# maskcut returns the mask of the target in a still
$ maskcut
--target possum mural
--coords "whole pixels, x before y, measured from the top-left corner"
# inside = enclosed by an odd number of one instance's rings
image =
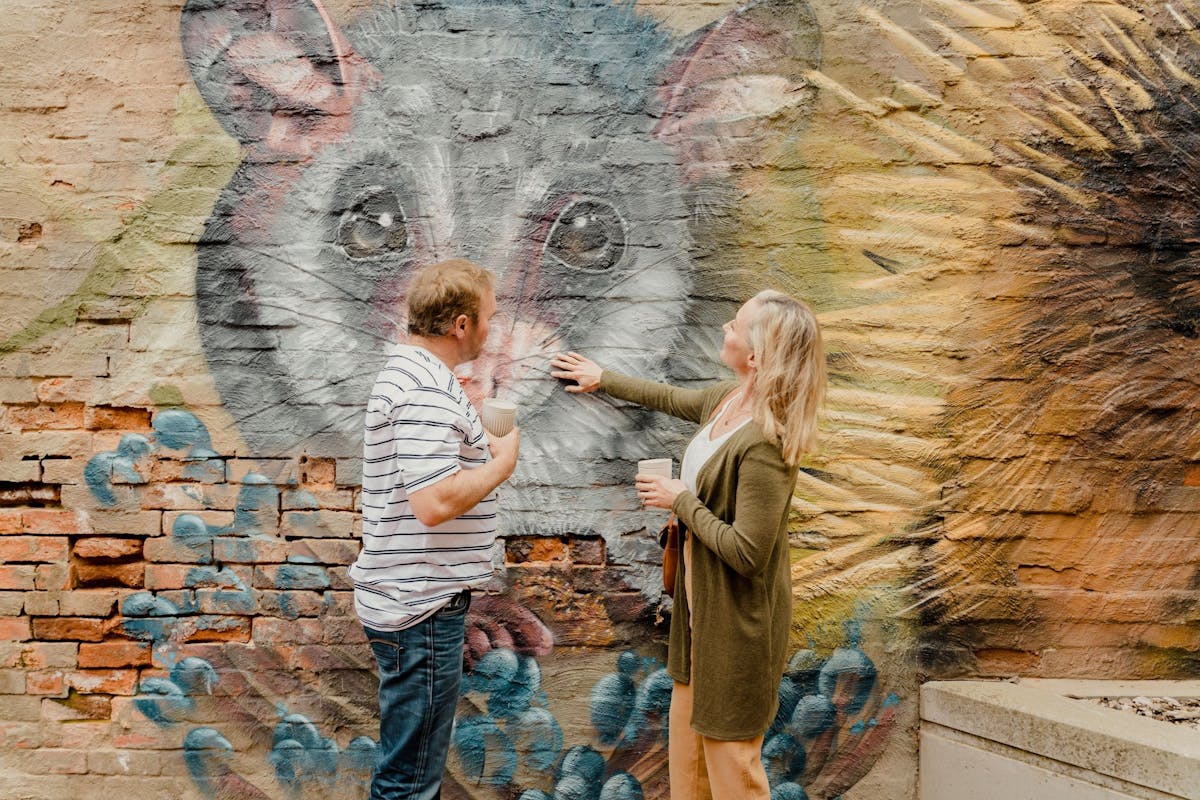
[[[805,3],[765,2],[739,10],[687,40],[677,40],[628,6],[549,0],[391,4],[370,10],[343,31],[334,26],[318,2],[190,2],[183,11],[181,40],[194,81],[223,127],[247,148],[243,164],[223,192],[198,247],[196,294],[204,350],[224,401],[253,452],[263,456],[308,451],[346,457],[361,454],[361,407],[389,345],[402,335],[404,286],[415,269],[443,258],[468,257],[495,271],[499,311],[486,352],[462,373],[472,399],[495,395],[518,403],[526,436],[518,471],[506,490],[501,528],[510,534],[565,532],[605,536],[618,562],[654,561],[651,542],[616,537],[646,524],[627,491],[634,460],[678,450],[678,433],[606,398],[570,398],[546,375],[549,355],[567,349],[585,352],[609,367],[651,378],[707,379],[718,369],[712,342],[746,287],[696,264],[696,250],[712,237],[704,218],[727,214],[736,194],[728,179],[737,157],[754,151],[754,137],[744,132],[758,116],[786,113],[802,124],[814,94],[802,75],[820,62],[820,34]]]

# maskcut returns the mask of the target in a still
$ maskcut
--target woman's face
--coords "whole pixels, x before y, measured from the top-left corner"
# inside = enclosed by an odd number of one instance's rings
[[[729,366],[739,378],[745,376],[750,370],[752,354],[747,335],[750,324],[758,308],[758,302],[752,299],[741,306],[733,319],[723,325],[724,341],[720,357],[722,362]]]

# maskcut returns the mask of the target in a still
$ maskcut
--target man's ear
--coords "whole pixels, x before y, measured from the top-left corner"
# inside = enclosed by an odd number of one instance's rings
[[[460,314],[455,319],[452,325],[452,334],[458,337],[465,336],[466,332],[467,324],[470,320],[469,316],[465,314]]]

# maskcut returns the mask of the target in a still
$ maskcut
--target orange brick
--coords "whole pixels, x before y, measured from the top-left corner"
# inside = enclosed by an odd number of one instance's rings
[[[133,695],[137,686],[138,673],[136,669],[99,669],[95,670],[80,670],[66,674],[66,683],[71,688],[86,694]]]
[[[103,429],[112,429],[126,431],[146,431],[150,429],[151,414],[149,410],[140,408],[101,406],[87,407],[84,415],[85,427],[92,430]]]
[[[31,638],[30,620],[26,617],[6,617],[0,619],[0,641],[24,641]]]
[[[22,532],[22,512],[18,509],[5,509],[0,511],[0,534],[13,534]]]
[[[67,557],[68,540],[64,537],[42,536],[6,536],[0,539],[0,562],[48,562],[65,561]]]
[[[1184,485],[1189,486],[1200,486],[1200,464],[1193,464],[1188,467],[1184,480]]]
[[[144,585],[146,565],[142,562],[128,563],[92,563],[80,561],[73,566],[76,585],[82,587],[115,587],[140,588]]]
[[[541,562],[554,561],[566,561],[568,554],[567,542],[561,538],[549,537],[526,536],[509,538],[506,542],[506,559],[511,563]]]
[[[977,664],[976,668],[978,675],[986,677],[1003,677],[1015,675],[1026,675],[1036,672],[1041,662],[1041,653],[1007,649],[986,649],[975,652]]]
[[[74,553],[75,557],[90,559],[119,559],[134,556],[140,556],[142,551],[142,538],[89,537],[78,540],[75,544]]]
[[[314,458],[305,456],[300,459],[301,483],[331,486],[335,483],[335,471],[336,463],[334,459],[324,458]]]
[[[45,641],[65,641],[98,642],[103,640],[105,632],[105,622],[99,619],[85,618],[57,617],[59,618],[40,618],[35,620],[33,626],[34,638]]]
[[[64,402],[21,407],[23,406],[10,407],[9,418],[10,424],[15,428],[22,431],[36,430],[37,431],[54,429],[59,430],[84,428],[84,402]]]
[[[322,641],[322,622],[316,619],[304,619],[290,620],[260,617],[253,620],[253,638],[255,642],[266,644],[290,643],[303,644],[314,644]]]
[[[79,645],[78,664],[79,668],[117,668],[147,666],[151,664],[151,648],[149,643],[122,641],[107,641],[96,643],[83,643]]]
[[[79,534],[92,533],[85,513],[65,510],[45,509],[30,509],[22,512],[22,525],[24,532],[35,534]]]
[[[32,695],[44,695],[63,696],[67,695],[63,672],[54,670],[52,671],[39,671],[26,673],[26,693]]]
[[[188,642],[250,642],[252,632],[251,617],[206,615],[187,618],[186,625],[193,628],[186,633],[184,640]]]

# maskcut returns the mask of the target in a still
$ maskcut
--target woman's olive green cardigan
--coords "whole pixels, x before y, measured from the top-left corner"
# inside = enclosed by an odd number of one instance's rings
[[[675,500],[672,508],[694,538],[691,564],[693,597],[687,597],[682,567],[677,574],[669,641],[668,672],[677,682],[694,684],[693,729],[706,737],[723,740],[750,739],[766,732],[777,710],[778,688],[786,661],[792,612],[787,518],[797,470],[785,463],[779,446],[768,443],[759,425],[751,420],[732,435],[698,472],[696,494],[684,490]],[[603,371],[600,388],[611,395],[697,423],[705,422],[737,384],[725,381],[700,390],[684,389]],[[686,624],[691,610],[692,629]]]

